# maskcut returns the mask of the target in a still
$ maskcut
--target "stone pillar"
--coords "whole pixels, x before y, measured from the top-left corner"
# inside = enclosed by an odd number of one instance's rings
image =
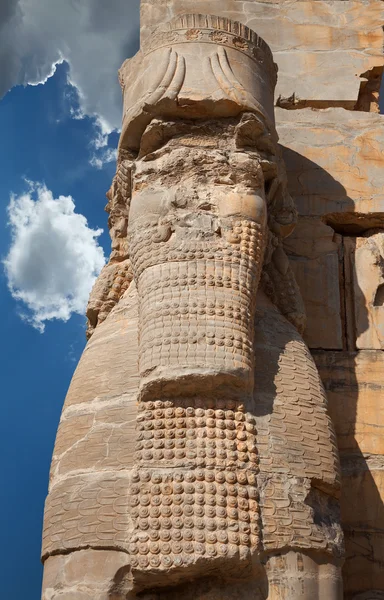
[[[378,597],[383,588],[377,563],[380,521],[380,434],[374,447],[366,446],[364,410],[377,410],[376,396],[362,394],[363,377],[376,377],[374,367],[362,370],[359,364],[376,365],[381,346],[381,190],[379,145],[381,117],[363,111],[377,108],[377,81],[382,70],[380,2],[304,2],[164,1],[142,0],[142,49],[119,73],[124,95],[124,113],[116,176],[108,196],[113,252],[91,295],[88,312],[90,340],[77,369],[66,400],[55,447],[45,517],[43,556],[45,566],[43,600],[202,599],[283,600],[342,599],[343,539],[339,514],[340,482],[336,444],[325,395],[316,367],[300,334],[304,332],[328,391],[342,455],[344,490],[342,505],[347,541],[347,561],[344,568],[345,599]],[[343,446],[346,423],[361,433]],[[275,68],[268,42],[280,67],[274,111]],[[377,509],[378,521],[367,521],[370,502]],[[290,238],[297,216],[288,188],[299,209],[299,225]],[[367,255],[371,277],[359,270]],[[359,497],[359,507],[351,509],[350,497]],[[364,319],[362,297],[366,298],[368,314]]]

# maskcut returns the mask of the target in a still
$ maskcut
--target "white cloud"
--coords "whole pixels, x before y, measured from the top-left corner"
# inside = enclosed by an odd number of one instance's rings
[[[98,117],[104,134],[121,126],[121,92],[117,77],[117,71],[124,59],[132,55],[138,47],[139,33],[139,0],[0,0],[0,97],[16,84],[36,84],[45,82],[53,73],[57,63],[66,60],[70,65],[70,82],[78,88],[82,114]]]
[[[12,195],[8,208],[9,223],[12,233],[12,243],[4,264],[10,291],[15,299],[24,303],[27,310],[22,317],[43,333],[46,321],[56,319],[67,321],[73,313],[84,314],[90,290],[98,274],[105,263],[103,251],[97,240],[103,231],[89,228],[85,217],[75,212],[75,204],[71,197],[60,196],[56,199],[44,185],[29,183],[29,191],[21,196]]]
[[[117,160],[117,149],[107,148],[100,151],[92,156],[90,162],[91,165],[99,170],[101,170],[106,163],[112,162]]]

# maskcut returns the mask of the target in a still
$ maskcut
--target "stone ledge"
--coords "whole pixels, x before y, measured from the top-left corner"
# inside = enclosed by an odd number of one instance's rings
[[[288,173],[289,190],[296,203],[300,214],[304,216],[324,216],[334,213],[341,213],[348,216],[348,222],[352,223],[359,218],[354,213],[372,213],[384,215],[384,116],[371,113],[349,111],[342,108],[330,108],[325,110],[307,109],[293,111],[276,108],[277,127]]]

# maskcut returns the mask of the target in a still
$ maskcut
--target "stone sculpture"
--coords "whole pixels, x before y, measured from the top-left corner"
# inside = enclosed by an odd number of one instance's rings
[[[197,14],[181,16],[155,30],[134,59],[124,64],[120,73],[124,96],[124,115],[117,171],[108,199],[113,247],[111,259],[92,292],[88,313],[91,339],[79,365],[66,400],[54,454],[50,492],[46,504],[43,556],[46,563],[43,600],[117,599],[284,600],[340,599],[343,538],[339,520],[339,467],[335,438],[318,372],[301,335],[305,321],[303,303],[281,242],[293,229],[297,213],[289,194],[274,123],[273,96],[277,72],[268,45],[245,25],[219,17]],[[111,354],[120,356],[112,374],[106,367]],[[95,386],[93,397],[84,392],[84,385]]]

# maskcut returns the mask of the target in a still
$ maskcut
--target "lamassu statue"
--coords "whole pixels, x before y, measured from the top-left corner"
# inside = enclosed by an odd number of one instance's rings
[[[269,47],[252,31],[238,23],[214,16],[186,15],[158,28],[135,58],[123,65],[120,73],[124,94],[124,114],[117,173],[108,197],[113,249],[111,259],[92,292],[88,312],[91,338],[69,390],[55,448],[50,494],[47,499],[43,556],[46,561],[45,600],[94,599],[304,600],[341,598],[342,534],[339,521],[339,468],[334,432],[327,412],[325,395],[314,363],[301,335],[305,320],[301,298],[281,242],[293,229],[297,215],[287,187],[274,124],[273,104],[276,70]]]

